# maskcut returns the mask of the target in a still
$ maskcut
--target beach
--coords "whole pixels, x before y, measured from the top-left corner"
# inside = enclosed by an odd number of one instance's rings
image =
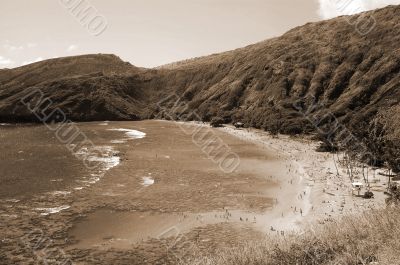
[[[351,184],[344,167],[337,163],[337,171],[331,154],[315,152],[318,143],[306,137],[273,136],[263,131],[252,129],[236,129],[230,126],[215,129],[206,124],[162,121],[143,121],[139,122],[96,122],[75,124],[93,141],[95,147],[102,151],[101,155],[89,157],[91,161],[99,162],[101,166],[94,171],[83,166],[77,168],[76,164],[80,160],[73,154],[64,153],[63,172],[75,172],[59,178],[47,175],[37,176],[42,183],[26,197],[20,194],[3,196],[0,205],[0,213],[4,221],[0,224],[0,231],[3,239],[1,245],[4,262],[34,261],[38,259],[31,247],[37,237],[32,237],[32,231],[51,241],[47,248],[62,250],[68,259],[77,264],[95,264],[100,261],[116,264],[141,264],[145,261],[154,264],[163,264],[198,253],[211,253],[223,248],[276,236],[285,236],[315,223],[324,223],[346,214],[353,214],[384,205],[385,180],[378,173],[374,188],[375,199],[367,200],[351,195]],[[214,153],[216,145],[223,146],[221,154]],[[10,157],[22,150],[9,148]],[[47,184],[54,179],[61,183],[54,187]],[[55,156],[47,156],[50,166]],[[26,246],[16,251],[15,246],[22,244]]]
[[[283,135],[272,136],[268,133],[255,129],[248,129],[238,130],[230,126],[226,126],[223,130],[242,139],[259,145],[270,150],[275,150],[282,161],[287,161],[287,171],[289,178],[288,182],[282,181],[281,183],[284,190],[290,191],[290,186],[295,185],[297,190],[293,191],[298,195],[296,199],[287,200],[288,196],[281,196],[283,200],[282,202],[281,211],[289,213],[288,218],[282,218],[277,224],[280,229],[294,229],[303,228],[316,222],[323,223],[347,214],[357,214],[369,209],[375,209],[385,206],[385,200],[387,197],[384,193],[387,187],[387,178],[378,173],[384,173],[384,169],[377,169],[373,175],[373,168],[365,166],[369,169],[371,190],[374,194],[374,199],[364,199],[359,197],[353,196],[352,189],[352,183],[347,173],[347,169],[344,165],[339,163],[339,159],[343,159],[343,152],[335,155],[328,153],[315,151],[320,144],[309,137],[291,137]],[[354,175],[355,178],[362,179],[362,165],[355,166]],[[299,210],[299,208],[303,210],[302,219]]]

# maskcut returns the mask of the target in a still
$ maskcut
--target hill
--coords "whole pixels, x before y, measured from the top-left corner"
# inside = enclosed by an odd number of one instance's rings
[[[206,122],[218,116],[227,122],[242,121],[248,126],[284,133],[303,133],[316,132],[337,142],[349,134],[354,135],[355,141],[360,141],[377,155],[376,163],[382,162],[384,157],[395,157],[388,150],[399,151],[398,139],[385,139],[392,132],[386,132],[387,128],[394,128],[399,116],[388,115],[384,125],[377,118],[399,105],[400,63],[400,6],[392,6],[346,18],[341,17],[326,21],[311,23],[296,28],[279,37],[232,51],[175,63],[154,69],[140,69],[123,62],[118,57],[111,55],[93,55],[55,59],[0,72],[0,121],[34,121],[35,117],[19,101],[35,89],[39,89],[54,102],[53,107],[59,107],[66,112],[69,118],[76,121],[99,120],[122,120],[152,118],[160,115],[160,105],[174,113],[168,113],[180,119],[201,119]],[[366,14],[373,16],[377,23],[371,32],[366,35],[360,35],[348,21],[355,21]],[[343,127],[346,135],[335,130],[338,123]],[[176,95],[180,95],[181,107],[174,106],[176,99]],[[399,162],[396,157],[391,163],[399,170]],[[346,142],[344,147],[351,147],[358,143]],[[381,144],[379,148],[373,143],[379,139]]]
[[[141,70],[113,55],[99,54],[60,58],[43,61],[13,69],[3,70],[0,74],[0,120],[11,122],[35,122],[38,118],[21,103],[21,99],[31,100],[30,95],[36,100],[35,96],[40,95],[34,91],[42,92],[44,98],[49,97],[52,102],[49,111],[58,108],[62,109],[67,115],[68,119],[79,121],[87,121],[99,119],[139,119],[133,113],[139,110],[142,104],[139,97],[137,101],[129,97],[138,93],[134,91],[135,83],[135,77]]]
[[[372,151],[376,156],[364,157],[372,163],[380,164],[389,157],[396,160],[390,162],[393,167],[400,171],[399,150],[400,146],[399,141],[385,137],[392,132],[381,132],[390,128],[396,128],[395,121],[399,119],[398,111],[386,116],[385,125],[376,122],[378,117],[399,104],[400,98],[399,84],[400,80],[399,72],[400,68],[399,32],[400,12],[400,6],[393,6],[346,18],[337,18],[296,28],[279,37],[233,51],[174,64],[164,67],[162,72],[150,86],[162,95],[157,98],[164,98],[172,93],[180,95],[190,108],[173,108],[179,117],[192,119],[190,113],[194,111],[205,121],[209,121],[214,117],[222,117],[226,122],[241,121],[250,126],[283,133],[296,133],[317,132],[322,136],[331,138],[330,142],[338,143],[347,148],[357,147],[356,153]],[[378,23],[368,35],[358,34],[355,29],[348,21],[357,21],[360,16],[373,16]],[[172,106],[172,102],[165,102],[167,108]],[[381,131],[378,137],[374,136],[377,131]],[[374,144],[380,139],[379,144]]]

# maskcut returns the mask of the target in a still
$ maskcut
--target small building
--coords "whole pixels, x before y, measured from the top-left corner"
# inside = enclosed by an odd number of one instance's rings
[[[354,196],[354,192],[357,192],[357,196],[360,196],[361,191],[364,186],[364,184],[360,182],[353,182],[352,185],[352,193]]]

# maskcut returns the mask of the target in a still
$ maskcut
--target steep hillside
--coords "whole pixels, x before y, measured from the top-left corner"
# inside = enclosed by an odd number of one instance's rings
[[[400,69],[399,25],[400,15],[400,7],[392,7],[376,11],[374,15],[378,22],[374,30],[366,36],[361,36],[342,18],[310,24],[292,30],[281,37],[234,51],[186,62],[171,68],[152,85],[174,83],[172,87],[179,95],[183,95],[186,100],[206,118],[217,115],[223,117],[243,120],[250,125],[258,127],[271,127],[270,119],[274,120],[279,113],[287,116],[285,121],[291,123],[298,120],[297,110],[293,108],[293,101],[301,99],[306,107],[315,102],[324,107],[329,109],[339,117],[353,116],[360,113],[367,114],[377,108],[397,104],[400,98],[400,94],[396,87],[400,80],[397,74]],[[289,116],[293,116],[293,122]]]
[[[84,121],[102,119],[138,119],[143,98],[132,99],[141,93],[133,88],[137,87],[134,76],[142,71],[114,55],[88,55],[60,58],[48,60],[13,69],[4,70],[4,73],[0,72],[0,120],[12,122],[27,121],[33,122],[38,120],[34,114],[28,110],[21,100],[35,99],[36,104],[39,91],[43,94],[43,98],[49,97],[53,103],[49,106],[49,111],[60,107],[67,115],[67,119]]]
[[[179,119],[201,119],[208,122],[214,117],[222,117],[226,122],[241,121],[250,126],[283,133],[318,132],[323,135],[335,131],[330,137],[338,139],[338,132],[331,127],[340,123],[346,130],[346,134],[353,133],[359,141],[365,141],[369,148],[374,148],[371,143],[371,133],[379,124],[371,122],[388,109],[398,105],[400,100],[400,74],[400,6],[393,6],[367,13],[375,18],[378,23],[368,35],[360,35],[347,20],[356,21],[361,15],[308,24],[294,29],[279,37],[229,52],[179,62],[154,69],[140,69],[123,62],[118,57],[110,55],[92,55],[51,60],[0,72],[0,121],[35,121],[34,117],[19,100],[34,90],[39,89],[55,103],[51,107],[61,107],[71,120],[135,119],[156,117],[161,111],[157,102]],[[181,98],[181,107],[174,106],[177,95]],[[389,118],[387,123],[393,123],[400,117],[396,115]],[[379,150],[380,155],[387,151]]]
[[[206,122],[217,116],[224,118],[226,122],[241,121],[250,126],[286,133],[319,132],[337,140],[339,135],[346,140],[353,133],[354,139],[343,143],[344,147],[361,146],[380,154],[372,159],[380,160],[385,150],[377,151],[370,141],[370,134],[374,125],[370,123],[378,114],[393,106],[399,105],[400,93],[398,87],[400,83],[400,6],[394,6],[367,13],[376,19],[377,25],[369,34],[362,36],[343,18],[309,24],[292,30],[280,37],[233,51],[178,63],[164,67],[162,72],[150,86],[162,94],[157,98],[163,98],[173,92],[181,96],[190,107],[187,111],[184,107],[174,109],[180,117],[183,111],[189,115],[182,117],[191,119],[190,114],[194,109]],[[388,123],[394,123],[399,117],[395,115],[388,119]],[[400,170],[400,164],[397,160],[393,162]],[[172,102],[166,102],[167,108],[172,106]],[[359,15],[351,17],[353,21],[358,19]],[[339,123],[341,127],[340,131],[335,129]],[[396,144],[394,148],[399,150],[400,145]],[[383,161],[373,161],[379,163]]]

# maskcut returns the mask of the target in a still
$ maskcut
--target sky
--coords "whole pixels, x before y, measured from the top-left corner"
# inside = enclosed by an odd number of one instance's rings
[[[331,18],[339,15],[352,14],[392,4],[400,4],[400,0],[112,0],[0,0],[0,68],[12,68],[38,61],[51,58],[93,53],[112,53],[137,66],[144,67],[153,67],[177,61],[238,48],[280,35],[292,28],[310,22]]]

